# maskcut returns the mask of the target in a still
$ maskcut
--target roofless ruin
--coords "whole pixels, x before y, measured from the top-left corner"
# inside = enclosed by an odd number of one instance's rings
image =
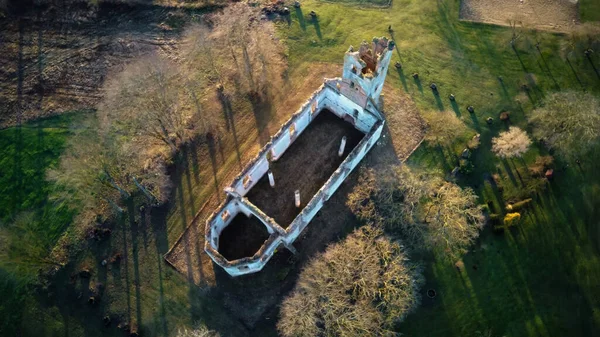
[[[273,255],[276,249],[282,246],[294,252],[293,243],[317,213],[377,141],[381,135],[385,121],[379,109],[379,101],[395,42],[383,38],[373,38],[372,44],[363,42],[357,52],[351,46],[345,55],[342,78],[326,79],[323,84],[294,115],[290,118],[225,190],[227,198],[207,220],[205,234],[205,251],[215,262],[233,276],[259,272]]]

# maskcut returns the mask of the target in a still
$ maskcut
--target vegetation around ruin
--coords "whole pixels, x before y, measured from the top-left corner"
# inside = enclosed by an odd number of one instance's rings
[[[163,48],[153,56],[113,68],[104,87],[118,105],[98,112],[76,111],[0,130],[0,232],[2,260],[0,271],[0,336],[117,336],[129,331],[144,336],[210,335],[214,330],[222,336],[277,336],[277,323],[294,285],[308,279],[311,264],[323,263],[321,254],[352,243],[357,234],[345,236],[363,223],[342,212],[334,215],[349,221],[336,235],[340,243],[304,248],[311,253],[292,264],[283,258],[269,276],[284,285],[273,293],[277,303],[262,313],[263,319],[250,326],[231,303],[230,289],[259,286],[261,278],[249,278],[246,283],[215,276],[200,288],[190,274],[182,275],[164,262],[163,257],[201,208],[256,150],[314,88],[307,84],[316,69],[329,68],[325,76],[337,76],[341,56],[348,46],[380,35],[391,35],[399,47],[388,73],[388,86],[400,91],[416,104],[429,126],[426,139],[405,164],[411,172],[432,173],[432,181],[464,191],[472,190],[488,221],[478,235],[467,236],[470,244],[459,245],[464,256],[402,251],[423,266],[424,284],[420,289],[421,305],[391,329],[409,336],[589,336],[600,330],[600,222],[600,160],[595,116],[600,88],[600,42],[595,21],[600,20],[597,0],[581,0],[580,8],[583,25],[565,34],[458,21],[459,0],[396,0],[386,10],[317,0],[305,0],[298,9],[289,3],[290,15],[256,37],[234,38],[245,31],[226,30],[215,36],[203,32],[220,21],[204,11],[173,7],[159,0],[153,8],[175,14],[148,27],[162,27],[164,36],[178,35],[177,53]],[[127,125],[103,124],[145,101],[128,100],[114,83],[135,79],[133,89],[146,88],[139,94],[160,92],[143,74],[182,75],[171,82],[178,90],[153,103],[180,108],[177,121],[194,120],[197,100],[201,102],[202,123],[179,125],[164,141],[145,133],[133,142],[146,125],[133,120]],[[82,191],[71,173],[58,180],[70,158],[80,158],[89,150],[107,150],[105,134],[137,157],[117,160],[135,172],[126,183],[134,198],[123,200],[105,172],[94,170],[97,180]],[[279,76],[260,76],[261,57],[249,58],[257,63],[245,63],[244,45],[250,56],[273,52],[264,46],[265,39],[280,42],[283,65],[276,62],[274,72],[285,75],[265,97],[262,89]],[[150,212],[149,198],[132,180],[153,168],[155,154],[163,157],[168,190],[149,180],[145,188],[158,199],[167,194],[169,201]],[[513,127],[524,131],[532,143],[505,159],[493,152],[493,140]],[[586,120],[583,131],[577,124],[566,140],[549,138],[548,131],[562,125],[558,111],[582,113],[577,120]],[[19,34],[6,38],[6,54],[18,59]],[[33,57],[37,39],[22,37],[25,61]],[[18,71],[2,71],[2,81],[16,91]],[[233,30],[245,15],[234,11],[222,18]],[[111,221],[94,217],[98,208],[114,215],[118,213],[110,200],[124,212]],[[373,179],[378,178],[382,157],[367,161]],[[107,192],[99,205],[86,203],[83,197]],[[24,100],[39,93],[26,85]],[[55,270],[38,280],[39,267]],[[213,124],[221,137],[206,137]],[[191,86],[204,95],[204,100],[192,97]],[[71,255],[61,249],[66,245],[79,253]],[[137,71],[150,64],[155,73]],[[289,102],[282,112],[271,106]],[[189,42],[201,37],[215,38],[211,41]],[[181,17],[184,30],[173,29]],[[81,218],[88,204],[95,210]],[[69,146],[81,146],[81,152],[70,151]],[[218,95],[218,83],[223,84],[224,94]],[[385,148],[391,133],[377,148]],[[91,225],[85,231],[73,224]],[[190,273],[204,268],[194,264]],[[240,64],[230,68],[234,56]],[[355,185],[359,173],[347,183]],[[36,62],[23,70],[37,69]],[[130,13],[143,10],[133,5]],[[190,45],[211,48],[195,50]],[[381,312],[370,311],[379,320]]]

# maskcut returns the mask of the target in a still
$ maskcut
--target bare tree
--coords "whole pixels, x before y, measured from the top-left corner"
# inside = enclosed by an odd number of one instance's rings
[[[215,17],[214,38],[218,41],[222,41],[226,44],[216,51],[229,53],[229,61],[235,67],[229,75],[239,90],[264,99],[269,93],[269,90],[276,90],[281,82],[281,74],[284,67],[283,46],[276,38],[273,23],[259,20],[259,12],[257,7],[251,7],[243,3],[236,3],[225,8],[223,12]]]
[[[492,151],[502,158],[510,158],[522,156],[529,148],[531,144],[531,140],[525,131],[517,127],[511,126],[508,131],[501,132],[499,136],[492,139]]]
[[[446,111],[440,112],[430,111],[423,114],[423,117],[427,123],[427,129],[425,137],[425,140],[432,144],[442,147],[449,147],[457,140],[457,136],[464,134],[468,131],[467,126],[452,112]]]
[[[174,153],[178,145],[186,139],[185,129],[191,117],[191,111],[182,108],[180,100],[180,92],[182,87],[178,70],[171,62],[156,55],[149,55],[126,67],[123,72],[108,80],[106,86],[106,95],[98,113],[104,128],[110,128],[112,132],[129,137],[141,137],[150,142],[157,140],[169,146]]]
[[[566,91],[552,94],[546,98],[544,105],[534,110],[529,117],[529,121],[534,127],[533,133],[535,137],[541,139],[549,148],[553,149],[564,158],[579,158],[584,157],[597,147],[600,142],[600,99],[589,93]]]
[[[186,328],[178,330],[176,337],[220,337],[220,334],[214,331],[208,329],[205,325],[199,325],[193,329],[188,329]]]
[[[60,165],[57,169],[49,171],[48,177],[66,188],[64,199],[68,199],[72,196],[83,203],[83,208],[96,208],[95,202],[99,200],[100,204],[113,203],[117,204],[120,198],[125,198],[129,197],[127,176],[132,163],[126,162],[121,155],[115,140],[106,138],[98,132],[99,126],[96,117],[92,116],[83,122],[72,127],[74,134],[68,142],[66,151],[61,157]]]
[[[454,258],[462,255],[478,236],[484,222],[482,211],[477,202],[477,196],[470,188],[463,189],[452,183],[444,181],[439,175],[431,172],[415,173],[405,165],[377,172],[371,170],[363,171],[359,182],[348,198],[348,205],[358,217],[364,221],[384,224],[387,229],[403,237],[406,243],[416,250],[432,250],[440,255]]]
[[[419,305],[418,290],[423,282],[420,268],[416,265],[409,263],[400,244],[385,236],[382,230],[375,226],[366,226],[355,231],[343,241],[328,247],[326,251],[312,260],[303,270],[291,295],[284,300],[281,309],[281,316],[277,326],[281,334],[286,337],[321,336],[381,336],[387,333],[413,309]]]

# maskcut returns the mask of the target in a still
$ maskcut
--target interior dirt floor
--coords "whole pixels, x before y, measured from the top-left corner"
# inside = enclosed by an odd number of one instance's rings
[[[365,135],[350,124],[344,121],[328,110],[323,109],[277,161],[271,163],[270,168],[273,173],[275,181],[275,188],[271,186],[266,173],[245,197],[284,228],[288,227],[293,220],[331,176],[347,156],[361,140]],[[340,158],[338,154],[340,143],[343,136],[348,137],[344,153]],[[301,207],[295,207],[295,190],[300,190],[301,200]]]
[[[269,238],[269,234],[264,224],[259,219],[254,216],[247,217],[244,213],[240,213],[235,216],[231,222],[222,232],[219,239],[219,252],[227,259],[231,261],[246,257],[252,257],[261,247],[265,241]]]
[[[360,164],[326,203],[293,245],[300,254],[294,256],[286,249],[279,249],[261,272],[240,277],[232,278],[221,268],[213,263],[209,256],[204,252],[204,230],[207,219],[216,208],[224,196],[222,188],[228,185],[239,172],[238,166],[220,169],[228,174],[219,179],[220,185],[209,201],[192,220],[190,225],[179,240],[173,239],[172,248],[167,254],[166,259],[176,270],[202,288],[215,293],[227,311],[239,322],[248,329],[254,331],[254,336],[269,336],[265,331],[273,331],[273,325],[277,320],[280,299],[294,286],[299,271],[315,254],[324,250],[328,245],[341,239],[358,225],[356,218],[346,205],[347,194],[356,184],[361,168],[371,168],[381,165],[395,164],[406,159],[423,138],[425,126],[410,96],[388,82],[384,87],[385,100],[384,111],[387,120],[382,137]],[[285,97],[296,101],[279,103],[276,118],[271,121],[268,135],[274,134],[282,123],[289,118],[289,106],[299,107],[307,96],[322,82],[322,77],[331,77],[341,71],[340,65],[321,64],[317,67],[310,68],[311,73],[301,77],[306,81],[302,83],[294,82],[295,87],[286,91],[294,94]],[[252,149],[242,151],[244,161],[249,160],[256,154],[264,143],[256,144]],[[210,158],[208,153],[200,152],[198,158]],[[201,171],[200,176],[210,176],[209,172]],[[219,155],[217,165],[224,165]],[[238,130],[244,130],[245,124],[240,124]],[[197,205],[202,205],[204,201],[196,199]],[[235,150],[225,149],[226,154]],[[240,113],[239,118],[247,115]],[[187,223],[184,219],[182,225]]]
[[[548,30],[567,31],[574,27],[579,20],[577,0],[494,0],[462,0],[460,10],[460,18],[465,20],[503,25],[508,26],[511,21],[517,23],[517,26],[523,26],[529,28],[539,28]]]

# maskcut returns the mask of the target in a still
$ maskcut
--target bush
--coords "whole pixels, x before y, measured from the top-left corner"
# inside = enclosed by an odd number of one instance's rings
[[[513,227],[519,223],[521,218],[521,214],[517,212],[513,212],[515,213],[508,213],[504,218],[504,226],[507,228]]]
[[[383,234],[382,230],[374,226],[365,226],[352,233],[342,242],[329,246],[325,252],[312,260],[302,271],[297,284],[289,297],[284,300],[281,309],[281,317],[276,327],[284,337],[343,336],[381,336],[387,333],[419,304],[418,288],[423,284],[420,267],[408,262],[401,245]]]
[[[372,170],[364,171],[357,185],[348,198],[347,204],[359,219],[367,223],[382,223],[393,235],[400,235],[411,248],[418,250],[425,249],[455,258],[465,252],[467,247],[479,236],[479,229],[483,226],[484,220],[481,208],[477,203],[477,196],[470,188],[462,189],[456,184],[444,181],[439,175],[429,172],[417,173],[403,165],[376,172]]]
[[[216,332],[210,330],[201,324],[200,326],[198,326],[194,329],[180,329],[177,334],[176,337],[219,337],[220,335]]]
[[[551,168],[554,161],[554,159],[552,156],[548,155],[549,156],[538,156],[533,164],[528,167],[532,175],[537,176],[544,176],[545,173],[547,169]]]

